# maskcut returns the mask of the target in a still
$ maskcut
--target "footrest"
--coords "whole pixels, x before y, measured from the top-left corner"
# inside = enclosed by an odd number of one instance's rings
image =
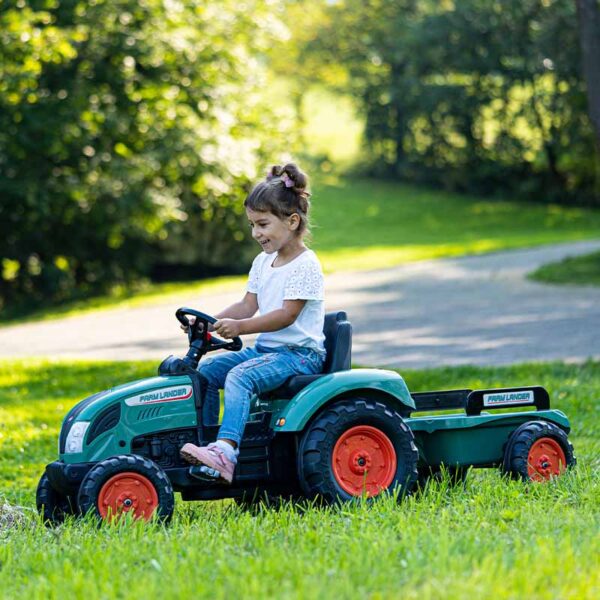
[[[209,467],[205,465],[197,465],[189,467],[188,471],[190,476],[203,481],[212,482],[219,481],[221,478],[220,472],[215,469]]]

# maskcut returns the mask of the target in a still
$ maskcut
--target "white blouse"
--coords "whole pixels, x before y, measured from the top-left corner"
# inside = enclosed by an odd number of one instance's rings
[[[264,314],[282,308],[284,300],[306,300],[305,305],[294,323],[284,329],[258,334],[257,343],[269,347],[284,345],[291,345],[311,348],[323,353],[325,352],[323,328],[324,324],[324,279],[320,263],[315,253],[311,250],[306,250],[288,263],[279,267],[272,267],[278,253],[268,254],[263,252],[256,257],[250,270],[247,291],[256,294],[260,313]]]

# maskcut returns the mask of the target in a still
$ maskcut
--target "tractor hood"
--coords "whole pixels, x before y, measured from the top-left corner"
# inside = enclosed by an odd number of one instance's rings
[[[59,451],[61,458],[66,462],[98,461],[105,456],[130,452],[131,441],[135,436],[169,428],[188,427],[197,425],[192,380],[186,376],[159,376],[127,383],[95,394],[81,401],[70,410],[63,422],[59,438]]]

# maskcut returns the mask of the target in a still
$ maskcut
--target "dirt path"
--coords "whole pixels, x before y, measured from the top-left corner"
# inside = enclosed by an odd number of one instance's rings
[[[461,258],[425,261],[379,271],[334,274],[327,277],[327,310],[346,309],[354,329],[353,360],[356,364],[413,368],[461,364],[496,365],[538,360],[583,360],[589,357],[600,358],[600,288],[543,285],[527,281],[524,276],[541,264],[600,249],[600,241],[565,244]],[[187,305],[212,313],[241,297],[241,293],[181,299],[178,303],[130,309],[116,309],[53,321],[10,326],[0,329],[0,358],[38,356],[113,360],[154,359],[158,361],[169,354],[182,355],[186,349],[186,339],[173,316],[176,307]]]

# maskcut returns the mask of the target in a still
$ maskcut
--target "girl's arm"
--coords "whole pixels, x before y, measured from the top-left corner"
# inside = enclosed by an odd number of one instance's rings
[[[249,292],[246,292],[244,298],[240,301],[229,306],[214,316],[220,320],[225,318],[230,319],[246,319],[251,317],[256,313],[258,309],[257,294]]]
[[[278,309],[257,317],[236,320],[229,318],[223,318],[214,324],[215,331],[224,337],[229,339],[240,335],[265,332],[276,331],[283,329],[294,323],[300,313],[304,307],[306,300],[285,300],[281,309]]]

